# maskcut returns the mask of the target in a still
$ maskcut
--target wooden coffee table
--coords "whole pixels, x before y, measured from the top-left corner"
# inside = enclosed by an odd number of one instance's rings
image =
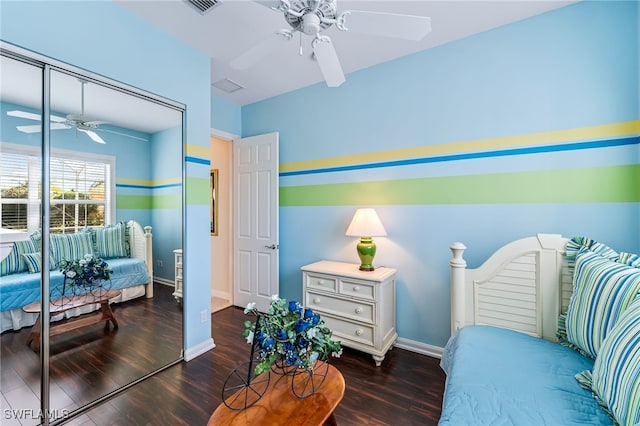
[[[241,411],[230,410],[224,403],[220,404],[209,419],[208,426],[229,425],[244,425],[248,426],[269,425],[277,426],[306,425],[337,425],[333,412],[342,399],[345,391],[345,381],[340,372],[333,366],[329,364],[326,379],[316,392],[305,398],[300,398],[293,394],[291,383],[292,377],[285,375],[281,376],[272,373],[269,386],[261,399],[251,406]]]
[[[109,322],[110,320],[116,330],[118,328],[118,324],[109,304],[109,300],[120,295],[121,290],[108,290],[95,294],[86,293],[88,294],[77,295],[70,298],[62,303],[60,299],[50,301],[50,314],[56,314],[64,312],[70,309],[92,304],[100,303],[101,312],[87,316],[82,316],[76,319],[70,319],[63,323],[51,323],[49,336],[55,336],[73,330],[102,322],[106,322],[105,329],[109,329]],[[38,352],[40,348],[40,314],[32,328],[27,340],[27,346],[33,342],[33,351]],[[40,313],[41,307],[41,302],[35,302],[23,307],[23,311],[30,313]]]

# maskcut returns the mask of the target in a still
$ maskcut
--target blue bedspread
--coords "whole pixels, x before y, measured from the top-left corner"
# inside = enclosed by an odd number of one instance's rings
[[[40,273],[32,274],[24,271],[23,273],[13,274],[1,277],[0,282],[0,312],[8,310],[20,308],[29,304],[40,300]],[[106,259],[107,263],[113,271],[111,275],[111,289],[121,289],[143,284],[149,284],[150,280],[145,263],[142,259],[122,258],[117,259]],[[54,270],[50,272],[50,285],[51,289],[60,288],[63,282],[63,277],[60,271]],[[51,292],[51,297],[56,298],[56,290]]]
[[[447,374],[447,383],[439,425],[564,425],[611,425],[612,421],[589,392],[581,388],[574,377],[577,372],[592,368],[593,361],[564,346],[514,331],[490,326],[467,326],[458,331],[446,345],[440,365]]]

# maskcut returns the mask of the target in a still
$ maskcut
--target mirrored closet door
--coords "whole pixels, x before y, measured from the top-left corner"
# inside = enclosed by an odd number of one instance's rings
[[[26,317],[21,325],[7,327],[3,317],[2,350],[2,408],[26,408],[37,414],[46,406],[51,424],[90,407],[122,388],[130,386],[182,358],[182,312],[167,283],[174,282],[173,250],[183,246],[183,108],[177,104],[104,79],[61,64],[39,67],[3,55],[1,167],[2,203],[2,227],[22,232],[33,246],[32,254],[20,255],[28,263],[23,279],[36,279],[36,294],[18,303],[12,312]],[[26,176],[10,180],[7,165],[17,157],[26,164]],[[32,394],[20,404],[12,395],[4,396],[5,389],[16,388],[22,380]],[[33,77],[22,71],[7,73],[4,69],[34,67]],[[38,319],[50,318],[49,327],[38,326]],[[21,277],[7,275],[0,278],[7,282]],[[47,195],[48,201],[42,209],[43,193]],[[6,206],[14,206],[13,217]],[[33,99],[44,99],[44,106]],[[4,374],[10,368],[16,373]],[[39,303],[49,298],[50,304]]]

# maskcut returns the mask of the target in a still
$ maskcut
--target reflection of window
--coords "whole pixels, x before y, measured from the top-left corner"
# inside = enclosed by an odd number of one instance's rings
[[[52,149],[50,163],[50,224],[51,232],[74,232],[86,226],[99,226],[113,222],[115,209],[114,186],[115,157],[109,156]],[[40,228],[40,202],[41,158],[39,150],[31,147],[2,143],[0,147],[0,215],[3,228],[31,231]]]

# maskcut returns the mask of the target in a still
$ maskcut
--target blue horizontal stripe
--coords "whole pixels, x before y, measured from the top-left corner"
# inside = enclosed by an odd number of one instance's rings
[[[153,186],[153,189],[158,189],[176,187],[180,187],[183,185],[180,183],[172,183],[174,184],[169,184],[157,185]]]
[[[153,189],[153,186],[148,185],[144,185],[126,184],[116,184],[115,186],[118,188],[127,188],[146,189]]]
[[[210,165],[210,160],[208,159],[196,157],[189,156],[185,156],[185,161],[188,162],[200,164]]]
[[[583,142],[509,149],[503,150],[467,153],[428,157],[372,163],[314,169],[280,172],[279,177],[289,176],[315,174],[348,171],[422,164],[463,160],[483,158],[533,154],[564,151],[581,150],[640,144],[640,136],[633,136],[625,138],[602,140]]]
[[[176,187],[180,187],[183,185],[180,183],[175,183],[173,184],[167,184],[148,186],[150,185],[145,185],[123,184],[116,184],[117,189],[118,188],[126,188],[147,189],[158,189]]]

